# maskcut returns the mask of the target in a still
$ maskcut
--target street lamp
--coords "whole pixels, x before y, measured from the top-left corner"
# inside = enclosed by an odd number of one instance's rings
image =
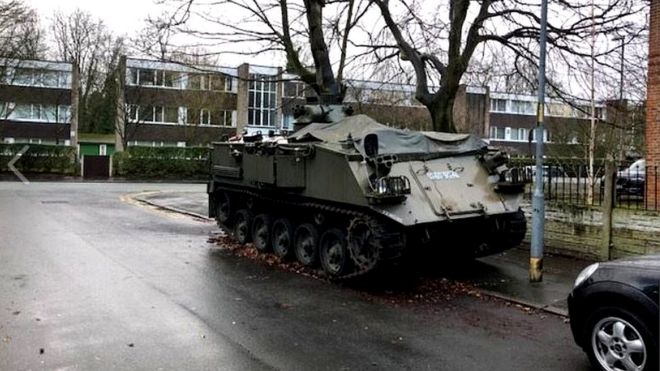
[[[545,206],[543,180],[543,147],[545,88],[546,49],[547,37],[547,12],[548,0],[542,0],[541,9],[539,69],[538,76],[539,85],[538,90],[536,139],[536,160],[535,158],[536,170],[532,200],[532,230],[530,251],[529,274],[530,282],[541,282],[543,274],[544,225],[545,213]]]
[[[616,37],[613,41],[621,41],[620,67],[619,100],[616,109],[617,113],[616,122],[621,132],[619,136],[619,160],[623,159],[624,152],[625,130],[625,126],[626,117],[623,116],[626,111],[624,101],[624,75],[625,53],[625,36],[624,35]]]
[[[624,79],[624,71],[625,57],[624,59],[625,53],[625,36],[621,36],[614,38],[613,41],[620,41],[621,43],[620,66],[620,76],[619,95],[619,99],[621,105],[623,101]]]

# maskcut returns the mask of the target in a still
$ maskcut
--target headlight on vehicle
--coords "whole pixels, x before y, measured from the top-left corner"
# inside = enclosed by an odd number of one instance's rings
[[[376,180],[375,185],[375,192],[380,196],[390,195],[395,196],[410,194],[410,184],[408,179],[404,176],[394,176],[390,177],[383,177]]]
[[[594,272],[598,269],[599,265],[598,263],[595,263],[588,266],[581,271],[577,277],[574,284],[574,288],[578,286],[584,282],[586,280],[593,275]]]

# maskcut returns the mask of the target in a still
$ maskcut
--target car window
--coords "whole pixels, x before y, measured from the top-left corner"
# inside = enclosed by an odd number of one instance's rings
[[[629,167],[629,170],[635,170],[644,171],[645,169],[645,159],[641,159],[636,161]]]

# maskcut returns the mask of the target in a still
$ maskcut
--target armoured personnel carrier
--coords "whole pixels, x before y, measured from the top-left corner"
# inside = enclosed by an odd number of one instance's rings
[[[381,124],[364,115],[350,115],[350,109],[342,106],[308,106],[298,109],[297,130],[287,137],[263,136],[244,136],[238,141],[213,142],[212,177],[208,185],[209,215],[240,243],[252,242],[259,251],[271,251],[284,258],[295,258],[306,266],[320,265],[331,278],[347,278],[370,272],[382,262],[399,258],[411,250],[419,248],[435,249],[446,257],[477,257],[498,252],[518,245],[525,235],[526,223],[519,205],[524,187],[523,175],[507,167],[508,156],[472,135],[398,130]]]

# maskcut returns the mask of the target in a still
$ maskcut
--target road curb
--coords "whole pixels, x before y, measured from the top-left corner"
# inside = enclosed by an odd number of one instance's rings
[[[565,317],[568,317],[568,310],[551,305],[553,304],[546,305],[542,305],[521,299],[502,294],[498,292],[495,292],[487,290],[479,290],[482,294],[506,301],[540,310],[553,314]]]
[[[207,221],[214,221],[214,219],[201,214],[185,210],[170,206],[162,205],[139,196],[145,193],[140,193],[138,194],[128,195],[128,197],[135,201],[160,209],[181,214],[187,215],[192,217],[201,219]],[[162,193],[163,192],[148,192],[150,195]]]

